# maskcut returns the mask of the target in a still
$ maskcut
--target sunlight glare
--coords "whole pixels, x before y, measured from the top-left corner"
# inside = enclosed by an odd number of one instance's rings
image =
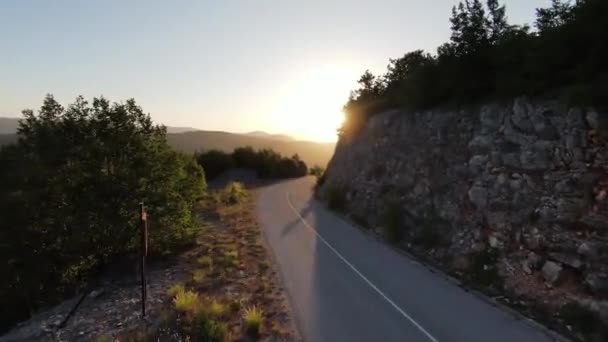
[[[337,66],[326,66],[321,68],[310,69],[286,87],[284,93],[278,97],[272,117],[280,123],[281,130],[287,132],[300,139],[328,142],[337,141],[336,129],[342,124],[344,117],[342,108],[346,101],[356,79],[356,72],[349,68]]]

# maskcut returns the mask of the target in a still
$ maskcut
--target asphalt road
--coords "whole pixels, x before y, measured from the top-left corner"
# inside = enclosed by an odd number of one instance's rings
[[[288,294],[298,327],[305,341],[311,342],[324,341],[376,341],[441,342],[503,341],[507,342],[552,341],[547,335],[524,321],[520,320],[453,284],[441,276],[433,273],[420,264],[398,253],[329,212],[322,204],[313,199],[312,192],[313,178],[307,178],[270,185],[262,190],[257,201],[257,213],[267,241],[278,264],[281,277]]]

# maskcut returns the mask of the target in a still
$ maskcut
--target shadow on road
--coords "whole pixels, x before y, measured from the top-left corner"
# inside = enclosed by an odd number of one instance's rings
[[[308,303],[309,307],[306,319],[308,327],[304,329],[312,336],[306,336],[307,340],[314,341],[370,341],[379,340],[394,341],[390,327],[386,326],[387,321],[377,325],[370,324],[369,316],[374,316],[374,310],[377,306],[377,300],[361,295],[370,293],[361,281],[348,267],[316,234],[310,234],[309,229],[299,219],[283,228],[283,232],[294,231],[296,228],[306,230],[309,237],[313,239],[311,245],[313,250],[312,255],[311,273],[307,277],[310,282]],[[299,202],[300,215],[323,236],[322,223],[328,217],[320,217],[319,211],[314,210],[318,204],[310,197],[305,203]]]
[[[306,229],[308,228],[302,226],[302,223],[299,217],[296,217],[294,220],[284,227],[283,228],[281,232],[281,238],[283,238],[288,235],[295,229],[298,228],[302,229]],[[307,202],[307,206],[300,212],[301,217],[306,217],[313,209],[312,204],[312,200],[311,202]]]

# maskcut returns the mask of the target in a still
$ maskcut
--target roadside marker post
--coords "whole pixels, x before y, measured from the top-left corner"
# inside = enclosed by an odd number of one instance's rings
[[[140,216],[140,225],[141,241],[140,245],[141,251],[140,255],[141,259],[140,269],[141,277],[141,293],[142,313],[142,317],[145,318],[146,314],[147,285],[146,272],[146,259],[148,247],[148,240],[147,213],[143,202],[141,202],[139,210]]]

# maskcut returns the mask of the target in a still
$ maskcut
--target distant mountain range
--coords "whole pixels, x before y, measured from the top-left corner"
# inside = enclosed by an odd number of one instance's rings
[[[263,138],[279,140],[286,141],[295,141],[295,139],[287,135],[279,134],[271,134],[266,132],[260,131],[252,131],[254,132],[244,133],[244,134],[252,137]]]
[[[16,133],[18,125],[19,120],[18,118],[14,118],[0,117],[0,135],[3,134],[12,134]]]
[[[270,148],[279,153],[286,156],[291,156],[296,153],[310,166],[315,165],[326,166],[334,151],[335,143],[322,143],[307,141],[300,141],[289,138],[276,138],[276,135],[270,134],[252,136],[251,134],[241,134],[216,131],[194,131],[185,133],[171,134],[167,134],[168,142],[175,148],[187,152],[191,152],[215,149],[226,151],[231,151],[238,147],[250,146],[256,149]]]
[[[187,127],[167,127],[167,138],[171,146],[179,150],[189,153],[214,149],[230,152],[238,147],[250,146],[256,149],[270,148],[283,155],[290,156],[297,153],[309,166],[318,165],[325,167],[334,152],[335,143],[322,143],[296,140],[289,136],[280,134],[272,134],[261,131],[257,131],[246,133],[233,133],[218,131],[205,131]],[[6,118],[0,117],[0,146],[16,141],[16,133],[19,118]]]

